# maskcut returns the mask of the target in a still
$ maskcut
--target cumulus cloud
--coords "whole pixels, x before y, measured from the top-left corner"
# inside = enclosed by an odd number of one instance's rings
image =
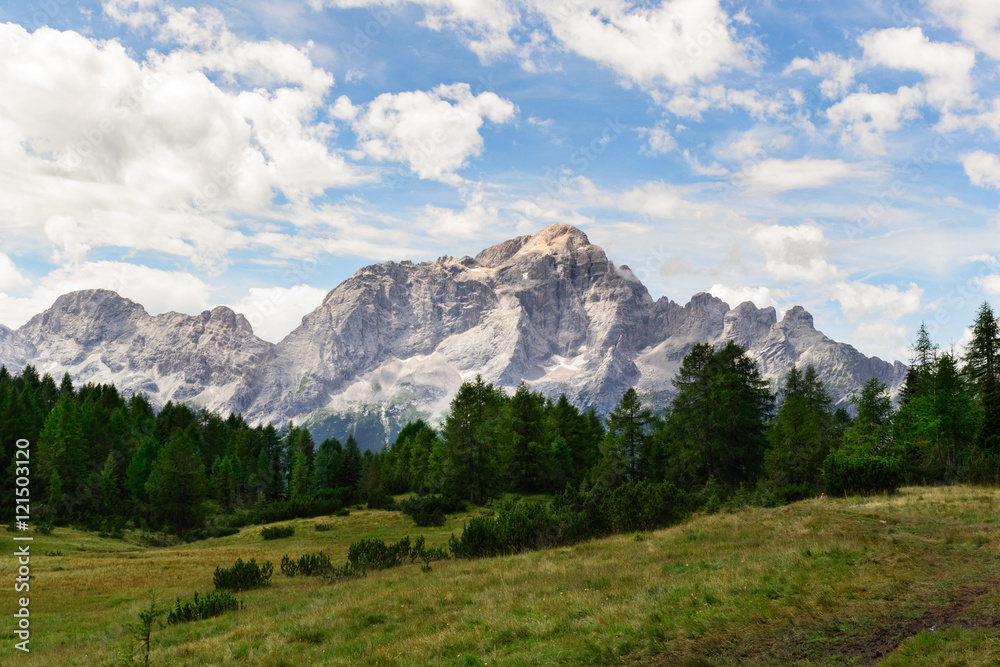
[[[1000,189],[1000,156],[980,150],[962,155],[961,159],[964,169],[972,184],[983,188]]]
[[[750,23],[745,14],[730,17],[717,0],[667,0],[650,6],[625,0],[574,0],[572,6],[541,0],[412,0],[411,4],[421,6],[425,13],[422,24],[432,30],[448,30],[454,32],[486,63],[501,55],[517,52],[525,68],[532,70],[531,54],[537,50],[562,50],[586,58],[615,72],[624,85],[637,85],[645,90],[691,87],[715,79],[723,71],[750,68],[754,43],[737,35],[736,24]],[[326,7],[349,8],[383,6],[383,0],[309,0],[314,10]],[[550,36],[525,24],[526,16],[542,21]]]
[[[277,343],[300,324],[302,317],[311,312],[321,304],[328,291],[302,284],[288,288],[280,287],[254,287],[249,289],[247,295],[229,306],[235,311],[245,315],[253,328],[255,335],[265,340]]]
[[[766,286],[751,287],[747,286],[742,286],[734,288],[721,284],[714,284],[707,292],[721,299],[733,307],[745,302],[749,301],[759,308],[774,307],[778,312],[783,308],[775,297],[776,293]]]
[[[0,251],[0,292],[7,292],[28,286],[30,282],[18,269],[9,256]]]
[[[842,281],[835,284],[834,299],[839,302],[844,315],[851,323],[869,319],[889,323],[896,323],[902,316],[919,311],[923,290],[914,283],[910,283],[905,291],[894,285],[884,285],[878,286],[858,281]]]
[[[211,288],[199,278],[187,272],[166,270],[131,263],[105,261],[93,262],[89,261],[73,266],[62,267],[43,277],[27,297],[20,298],[8,297],[0,301],[6,326],[18,327],[49,307],[61,294],[82,289],[109,289],[144,306],[151,315],[172,311],[193,314],[209,308],[211,304]]]
[[[247,237],[235,228],[241,215],[273,215],[275,191],[299,206],[331,187],[361,184],[372,179],[328,146],[332,128],[313,121],[333,77],[310,62],[307,52],[279,42],[245,42],[228,32],[217,9],[177,10],[155,3],[108,3],[110,16],[128,23],[136,11],[157,13],[163,39],[173,46],[167,53],[148,52],[145,60],[137,60],[119,42],[92,40],[76,32],[40,28],[32,33],[14,24],[0,24],[0,121],[5,139],[0,140],[0,186],[7,195],[0,204],[0,226],[52,242],[56,261],[83,262],[92,246],[109,245],[177,254],[204,266],[222,261],[228,251],[248,245]],[[216,83],[207,74],[221,76]]]
[[[992,274],[973,278],[973,282],[979,285],[986,294],[993,295],[1000,295],[1000,274]]]
[[[823,229],[816,223],[811,221],[797,225],[759,225],[751,229],[750,236],[765,258],[764,271],[777,280],[792,282],[818,282],[830,280],[838,275],[838,270],[825,259],[828,242],[825,238]]]
[[[412,3],[421,6],[425,12],[422,25],[434,31],[448,31],[457,34],[478,57],[482,63],[487,64],[497,57],[514,51],[516,46],[511,34],[520,26],[520,13],[516,3],[503,0],[416,0]],[[387,13],[385,0],[307,0],[310,6],[317,10],[327,7],[345,8],[376,7]]]
[[[650,128],[642,128],[641,131],[646,138],[646,143],[641,149],[642,153],[651,156],[662,155],[671,152],[677,148],[677,142],[668,129],[661,124],[655,126]]]
[[[489,91],[474,95],[467,83],[457,83],[450,85],[440,85],[432,90],[382,94],[366,105],[354,106],[346,96],[339,97],[331,111],[334,116],[351,124],[357,135],[359,157],[367,156],[376,160],[405,162],[420,178],[433,179],[456,185],[463,181],[454,172],[467,164],[469,158],[481,154],[484,142],[479,130],[487,120],[500,125],[513,119],[516,111],[514,104]]]
[[[873,285],[858,281],[841,281],[834,285],[835,290],[832,298],[840,303],[841,310],[848,321],[856,324],[852,340],[883,350],[889,355],[905,359],[909,352],[910,342],[908,328],[899,319],[920,310],[923,289],[911,282],[905,291],[894,285]]]
[[[620,0],[579,0],[569,12],[560,4],[537,0],[535,7],[546,19],[554,36],[564,48],[613,70],[626,82],[647,89],[655,87],[677,88],[711,80],[727,69],[749,68],[748,46],[737,38],[729,16],[716,0],[668,0],[653,6],[636,5]]]
[[[854,93],[827,109],[827,116],[831,123],[842,131],[842,143],[853,146],[866,153],[877,154],[884,153],[884,135],[888,132],[898,130],[905,121],[911,120],[919,116],[918,108],[925,99],[923,89],[919,86],[910,87],[902,86],[894,93]]]
[[[868,32],[859,39],[859,44],[863,47],[866,61],[871,64],[884,66],[899,70],[910,70],[917,71],[927,76],[926,89],[926,102],[944,110],[971,106],[975,100],[971,71],[975,65],[975,54],[973,49],[964,45],[930,41],[919,27],[893,28]]]
[[[973,45],[979,50],[995,60],[1000,60],[1000,4],[987,0],[929,0],[928,5],[941,21],[959,31],[965,41]]]
[[[824,97],[831,99],[837,99],[843,96],[853,84],[857,71],[857,62],[853,59],[847,59],[833,53],[821,53],[815,59],[795,58],[785,69],[785,74],[801,70],[807,71],[815,76],[824,77],[820,85],[820,90]]]

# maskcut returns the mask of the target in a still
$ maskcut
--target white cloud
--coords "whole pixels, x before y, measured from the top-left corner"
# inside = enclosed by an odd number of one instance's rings
[[[2,307],[4,322],[7,326],[18,327],[35,315],[50,307],[61,294],[83,289],[109,289],[142,305],[152,315],[173,311],[190,314],[199,313],[211,306],[211,288],[198,277],[183,271],[171,271],[123,262],[100,261],[59,268],[41,279],[28,298],[3,298]]]
[[[852,59],[846,59],[834,53],[820,53],[815,60],[803,58],[795,58],[789,66],[783,71],[786,75],[795,71],[804,70],[818,77],[824,77],[820,85],[820,91],[826,98],[835,99],[842,97],[853,84],[857,69],[857,62]]]
[[[835,284],[834,299],[839,302],[844,316],[851,322],[858,322],[862,320],[873,320],[877,322],[894,323],[905,315],[919,311],[923,290],[914,283],[910,283],[905,292],[895,285],[886,285],[878,286],[858,281],[847,282],[842,281]]]
[[[155,3],[113,3],[110,16],[129,22],[128,10],[158,13],[162,37],[176,47],[165,54],[149,51],[145,60],[136,60],[119,42],[93,40],[74,32],[41,28],[32,33],[14,24],[0,24],[0,150],[0,230],[52,243],[57,261],[83,262],[91,248],[108,245],[180,255],[202,266],[223,263],[228,251],[249,245],[246,235],[234,229],[246,214],[296,218],[272,204],[276,190],[300,209],[328,188],[357,185],[373,179],[328,146],[334,128],[314,120],[333,77],[311,63],[306,51],[276,41],[250,42],[239,40],[227,29],[218,10],[178,10]],[[223,79],[216,85],[205,73],[216,73]]]
[[[827,116],[832,124],[842,130],[842,143],[853,145],[866,153],[879,154],[884,152],[883,138],[885,133],[899,129],[904,121],[911,120],[919,116],[917,109],[924,99],[923,89],[919,86],[910,87],[902,86],[894,93],[854,93],[827,109]]]
[[[859,44],[863,47],[866,61],[871,64],[884,66],[899,70],[915,70],[927,76],[926,101],[942,110],[972,106],[975,100],[971,71],[976,63],[974,49],[963,45],[930,41],[919,27],[905,28],[893,28],[868,32],[859,39]]]
[[[837,269],[828,263],[825,257],[828,242],[825,238],[823,229],[817,223],[810,221],[795,226],[785,225],[758,225],[750,230],[750,236],[765,258],[764,271],[777,280],[791,282],[818,282],[827,281],[839,275]]]
[[[973,278],[972,282],[979,285],[986,294],[995,295],[1000,295],[1000,274],[992,274]]]
[[[18,269],[9,256],[0,251],[0,292],[7,292],[28,286],[30,282]]]
[[[855,345],[864,344],[865,349],[874,349],[887,358],[908,359],[911,345],[910,328],[900,321],[904,316],[918,312],[921,308],[923,289],[911,282],[905,291],[894,285],[877,286],[857,281],[835,283],[832,299],[838,301],[845,318],[850,322],[856,324],[851,340]]]
[[[358,146],[360,153],[374,159],[406,162],[419,177],[458,185],[463,181],[454,172],[467,164],[469,158],[482,153],[484,142],[479,131],[485,121],[502,124],[514,119],[516,108],[512,103],[488,91],[473,96],[469,84],[456,83],[451,85],[440,85],[432,90],[382,94],[366,105],[353,106],[347,97],[341,96],[330,111],[335,117],[350,122],[358,136]]]
[[[702,164],[696,156],[692,155],[688,149],[684,149],[683,154],[691,169],[692,173],[701,176],[711,176],[716,177],[729,175],[730,171],[716,161],[708,165]]]
[[[771,194],[792,190],[824,187],[844,179],[864,177],[867,173],[856,166],[841,160],[831,160],[804,158],[789,161],[773,158],[762,161],[746,171],[741,182],[748,192],[756,194]]]
[[[929,0],[929,6],[944,23],[958,30],[964,39],[995,60],[1000,60],[1000,5],[992,0]]]
[[[520,14],[514,2],[499,0],[414,0],[413,4],[424,7],[425,15],[421,25],[432,30],[454,32],[477,55],[482,63],[487,64],[496,58],[513,51],[516,47],[510,34],[520,25]],[[324,7],[351,8],[365,7],[377,8],[386,26],[392,19],[392,14],[398,14],[398,5],[387,4],[384,0],[308,0],[309,6],[318,10]]]
[[[773,307],[778,311],[782,311],[782,306],[774,297],[774,292],[766,286],[753,287],[743,286],[732,288],[722,284],[714,284],[707,292],[729,304],[731,308],[744,302],[749,301],[759,308]]]
[[[980,150],[962,155],[961,159],[965,172],[973,185],[985,188],[1000,189],[1000,156]]]
[[[734,90],[721,85],[701,86],[696,92],[681,92],[671,95],[655,92],[654,99],[663,104],[667,110],[680,117],[700,120],[703,112],[710,110],[725,110],[742,109],[755,119],[779,116],[786,106],[779,99],[768,97],[755,90]]]
[[[642,128],[641,131],[647,138],[646,144],[641,148],[641,152],[647,155],[653,156],[665,154],[677,149],[677,142],[668,129],[661,124],[655,126],[650,128]]]
[[[162,0],[103,0],[102,5],[103,13],[113,20],[128,25],[134,29],[148,27],[156,23],[159,17],[158,10],[163,4]]]
[[[247,295],[230,306],[234,311],[245,315],[253,328],[255,335],[265,340],[277,343],[300,324],[302,317],[311,312],[321,304],[328,291],[302,284],[288,288],[278,287],[259,287],[250,288]]]
[[[555,38],[567,49],[613,70],[627,83],[636,84],[645,89],[657,87],[675,88],[712,80],[725,70],[749,68],[748,45],[739,41],[729,17],[716,0],[667,0],[655,6],[635,6],[623,0],[578,0],[567,10],[568,5],[536,0],[535,7],[547,20]]]

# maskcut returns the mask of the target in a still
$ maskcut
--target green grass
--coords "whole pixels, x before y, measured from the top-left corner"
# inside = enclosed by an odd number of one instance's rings
[[[32,654],[18,656],[18,665],[112,665],[118,648],[126,644],[125,624],[134,621],[149,588],[155,588],[165,604],[211,588],[213,568],[251,557],[276,564],[271,586],[243,594],[246,610],[155,631],[153,661],[157,665],[592,665],[843,665],[983,665],[1000,663],[1000,592],[997,587],[1000,538],[1000,491],[973,487],[907,488],[895,496],[806,501],[785,507],[701,516],[669,529],[596,540],[569,547],[486,560],[434,562],[429,573],[414,564],[330,585],[309,577],[284,578],[276,569],[281,557],[323,551],[343,563],[350,543],[366,536],[391,540],[424,534],[430,547],[443,545],[469,515],[450,518],[443,528],[418,529],[400,513],[355,510],[349,517],[321,517],[281,523],[297,527],[294,537],[266,543],[255,526],[228,537],[167,548],[144,548],[63,528],[32,542]],[[10,556],[0,556],[0,580],[12,582],[15,566]],[[9,633],[0,652],[0,663],[14,653]],[[13,609],[15,595],[7,584],[6,609]],[[332,531],[316,532],[314,523],[332,523]],[[923,625],[934,621],[943,625],[933,631]]]

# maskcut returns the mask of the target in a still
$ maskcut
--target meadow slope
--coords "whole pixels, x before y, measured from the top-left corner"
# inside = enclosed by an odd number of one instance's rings
[[[314,578],[285,578],[277,569],[282,556],[324,551],[343,563],[350,543],[364,537],[426,536],[429,547],[444,544],[469,515],[452,516],[443,528],[418,529],[402,514],[365,509],[349,515],[282,522],[297,527],[293,538],[263,542],[256,526],[237,535],[167,548],[149,548],[60,527],[32,542],[32,653],[13,651],[14,562],[12,545],[0,559],[0,577],[5,582],[3,664],[111,666],[132,643],[126,630],[154,588],[164,604],[211,589],[214,567],[253,557],[276,565],[271,586],[243,594],[245,610],[198,622],[166,627],[154,632],[152,665],[311,665],[833,665],[846,664],[921,665],[1000,665],[1000,490],[985,487],[905,487],[898,495],[806,501],[783,507],[696,516],[682,524],[650,533],[622,535],[567,547],[484,560],[436,561],[427,573],[417,563],[333,584]],[[315,532],[315,523],[333,523],[332,531]]]

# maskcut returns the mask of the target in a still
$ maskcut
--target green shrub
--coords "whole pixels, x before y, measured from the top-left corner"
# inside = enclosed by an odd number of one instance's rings
[[[294,526],[281,526],[277,527],[266,527],[261,530],[260,533],[264,540],[272,540],[285,538],[293,536],[295,532]]]
[[[234,565],[228,568],[217,567],[214,573],[213,582],[217,590],[227,590],[244,591],[265,586],[269,584],[273,571],[273,566],[269,561],[259,566],[253,558],[248,562],[244,562],[239,557]]]
[[[870,455],[863,452],[843,448],[831,452],[824,462],[823,473],[826,492],[832,495],[844,495],[854,493],[863,494],[883,492],[894,492],[904,483],[905,473],[901,457],[891,454]]]
[[[344,505],[344,498],[349,499],[349,493],[345,489],[343,493],[323,495],[284,501],[261,502],[253,506],[245,513],[241,514],[242,525],[272,523],[299,518],[309,518],[337,513]]]
[[[291,577],[298,575],[305,576],[323,576],[329,574],[334,568],[330,557],[322,552],[315,554],[307,554],[302,556],[297,560],[293,560],[286,555],[282,559],[280,565],[281,572],[286,576]]]
[[[674,485],[668,482],[657,484],[644,480],[637,482],[628,482],[613,489],[602,498],[601,507],[604,522],[611,533],[651,530],[671,524],[683,515],[680,495]]]
[[[451,537],[449,544],[451,551],[456,557],[475,558],[508,554],[558,543],[558,532],[557,520],[547,504],[520,500],[502,502],[489,515],[472,518],[465,527],[460,538]]]
[[[443,526],[446,521],[446,517],[441,509],[436,509],[431,512],[421,511],[411,515],[417,527],[436,527]]]
[[[400,507],[390,495],[380,488],[367,491],[367,509],[398,510]]]
[[[242,606],[229,590],[213,590],[200,597],[198,593],[194,592],[194,598],[192,602],[182,602],[178,596],[174,609],[167,616],[167,624],[173,624],[201,620],[220,615],[228,611],[238,609]]]
[[[456,495],[452,494],[416,496],[404,501],[401,505],[402,513],[414,516],[418,514],[433,515],[438,512],[444,515],[467,511],[467,503]]]

